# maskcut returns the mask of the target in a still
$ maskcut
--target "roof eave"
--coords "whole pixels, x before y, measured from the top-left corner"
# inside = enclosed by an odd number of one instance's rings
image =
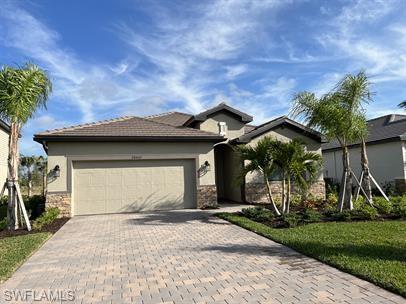
[[[219,142],[227,140],[223,137],[219,136],[77,136],[45,135],[34,135],[34,141],[38,142],[42,144],[45,142],[107,142],[166,142],[170,141],[183,142]]]

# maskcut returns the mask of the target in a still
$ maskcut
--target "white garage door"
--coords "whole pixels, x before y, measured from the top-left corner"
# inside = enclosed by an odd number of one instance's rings
[[[132,212],[152,210],[164,210],[188,208],[196,208],[195,189],[195,165],[193,160],[145,160],[123,161],[82,161],[73,163],[74,173],[73,177],[74,215]]]

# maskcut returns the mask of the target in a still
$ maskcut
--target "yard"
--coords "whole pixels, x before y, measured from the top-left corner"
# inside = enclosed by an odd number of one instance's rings
[[[42,232],[36,233],[23,235],[19,235],[2,238],[0,240],[0,282],[5,280],[35,251],[51,236],[51,232]]]
[[[406,297],[406,220],[347,222],[314,223],[287,229],[276,229],[249,219],[240,214],[224,213],[219,213],[218,216],[235,224],[290,247],[302,253],[362,278]]]

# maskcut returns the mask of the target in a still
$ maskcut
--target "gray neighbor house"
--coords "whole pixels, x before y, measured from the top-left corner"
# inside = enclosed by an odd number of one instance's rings
[[[166,210],[188,208],[200,208],[215,204],[219,201],[242,202],[266,202],[266,190],[261,177],[256,174],[249,174],[241,185],[235,182],[243,164],[235,151],[234,146],[242,144],[253,145],[265,136],[271,136],[285,142],[297,138],[304,142],[308,151],[313,151],[321,155],[322,138],[320,134],[284,116],[267,122],[259,126],[249,125],[253,117],[226,104],[222,103],[197,115],[176,112],[172,112],[146,117],[130,116],[43,132],[35,135],[34,140],[42,144],[48,156],[48,167],[54,174],[49,178],[46,205],[59,207],[63,216],[128,212],[151,210]],[[313,195],[324,198],[325,192],[322,169],[317,181],[309,189]],[[280,181],[272,181],[271,186],[276,195],[280,194]]]
[[[368,121],[368,135],[366,139],[367,153],[369,161],[371,173],[380,185],[384,186],[389,183],[394,185],[399,193],[406,193],[406,115],[392,114],[375,118]],[[340,147],[337,141],[333,141],[322,145],[324,166],[324,177],[329,178],[337,182],[340,180],[342,172],[342,155]],[[361,166],[360,142],[354,142],[350,147],[350,163],[356,175],[360,177]]]

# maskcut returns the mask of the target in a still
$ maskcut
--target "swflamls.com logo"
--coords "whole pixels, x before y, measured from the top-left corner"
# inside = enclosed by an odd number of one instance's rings
[[[75,300],[75,291],[67,289],[68,290],[39,290],[27,289],[15,290],[7,289],[1,291],[1,295],[2,299],[1,300],[5,302],[10,302],[12,303],[17,301],[22,302],[52,302],[56,303],[71,302]]]

